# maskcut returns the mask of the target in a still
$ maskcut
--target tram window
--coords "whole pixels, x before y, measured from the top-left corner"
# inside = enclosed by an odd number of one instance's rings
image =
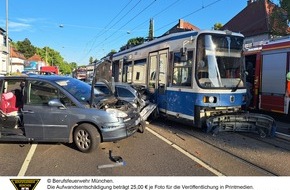
[[[140,72],[136,72],[136,81],[140,80]]]
[[[150,57],[150,61],[149,76],[149,88],[155,88],[156,83],[155,85],[156,80],[155,82],[156,76],[157,61],[157,57],[158,56],[154,55]]]
[[[162,85],[162,84],[165,85],[165,74],[167,63],[166,65],[167,61],[167,54],[163,53],[161,55],[160,53],[159,68],[159,84]]]
[[[174,53],[173,76],[172,86],[191,86],[192,76],[192,67],[193,53],[192,51],[188,51],[188,53],[187,60],[183,61],[182,59],[181,61],[181,54],[180,52],[176,53]]]
[[[143,60],[138,60],[134,61],[133,74],[133,80],[132,82],[136,84],[145,84],[146,82],[146,71],[147,67],[146,63],[146,59],[141,59]]]

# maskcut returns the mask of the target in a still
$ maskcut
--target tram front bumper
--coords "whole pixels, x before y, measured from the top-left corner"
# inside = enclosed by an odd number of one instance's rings
[[[251,113],[245,112],[240,112],[242,113],[229,114],[225,114],[208,117],[206,121],[207,131],[208,132],[212,132],[216,134],[221,131],[246,132],[251,132],[258,133],[262,138],[269,137],[273,137],[275,136],[276,128],[276,123],[274,119],[268,115]]]

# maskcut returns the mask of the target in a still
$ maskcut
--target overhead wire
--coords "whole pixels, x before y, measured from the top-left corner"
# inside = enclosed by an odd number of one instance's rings
[[[168,9],[174,5],[179,1],[181,0],[177,0],[162,10],[160,11],[156,14],[151,17],[154,18],[156,17]],[[132,31],[133,31],[137,28],[141,26],[146,23],[148,23],[149,20],[147,20],[145,21],[131,30]]]
[[[83,57],[82,59],[88,55],[93,49],[97,39],[98,38],[103,35],[108,31],[110,30],[126,16],[143,0],[139,0],[135,5],[134,3],[134,6],[123,15],[120,19],[115,22],[114,23],[111,27],[102,31],[96,36],[94,38],[92,44],[90,48],[87,52]],[[132,0],[130,0],[129,3],[127,3],[117,15],[111,20],[109,24],[106,25],[106,27],[110,25],[113,21],[114,20],[120,15],[123,10],[125,10],[126,7],[130,4]]]
[[[133,0],[130,0],[127,4],[120,9],[120,10],[100,32],[96,35],[95,36],[93,40],[90,40],[90,42],[94,42],[91,45],[90,49],[86,51],[85,55],[83,57],[87,56],[95,47],[96,40],[106,33],[110,30],[117,26],[117,24],[119,24],[121,20],[127,20],[125,19],[129,14],[129,13],[133,11],[140,3],[143,0],[140,0],[134,4],[135,5],[122,16],[117,20],[116,19],[120,16]],[[158,0],[154,0],[141,11],[125,23],[117,30],[103,40],[99,45],[104,44],[109,38],[113,37],[116,33],[122,29],[131,22],[137,17],[144,12]],[[194,11],[180,18],[185,18],[195,13],[212,5],[222,0],[217,0],[205,6],[203,4],[201,8]],[[153,17],[157,17],[163,13],[171,7],[180,1],[181,0],[176,0],[165,8],[157,13],[158,14],[153,15]],[[129,31],[135,31],[141,26],[150,20],[148,20],[148,19],[138,25],[131,30]],[[156,31],[158,31],[177,21],[175,21],[167,24],[155,30]],[[89,27],[92,28],[96,28],[94,27]],[[74,26],[76,25],[71,25]]]
[[[156,14],[151,17],[155,18],[156,18],[156,17],[164,12],[173,6],[179,1],[181,0],[177,0],[171,4],[163,9],[163,10],[160,11]],[[145,20],[145,21],[135,27],[131,30],[130,31],[130,32],[134,31],[141,26],[149,22],[149,20]],[[124,37],[124,34],[115,38],[109,42],[107,43],[109,44],[116,41],[118,39],[122,37],[123,35]]]
[[[128,21],[119,28],[118,31],[120,30],[128,24],[135,19],[142,13],[155,3],[157,0],[154,0],[142,10],[137,14],[135,15]],[[115,31],[115,32],[105,39],[104,40],[102,43],[106,41],[107,39],[111,37],[117,33],[117,31]]]
[[[220,1],[222,0],[217,0],[209,4],[204,6],[203,4],[202,7],[186,15],[180,18],[182,19],[187,18],[185,17],[191,16],[191,15],[196,13],[215,4]],[[176,19],[175,21],[169,23],[161,27],[154,31],[157,31],[162,29],[166,27],[175,23],[176,23]]]
[[[217,0],[209,4],[205,5],[204,5],[202,1],[202,7],[186,15],[181,17],[181,19],[187,18],[188,17],[200,11],[213,5],[217,3],[222,0]],[[159,15],[168,9],[172,6],[176,4],[179,0],[176,1],[158,13],[153,16],[155,17]],[[175,23],[176,23],[176,19],[175,21],[173,21],[161,27],[154,31],[158,31],[166,27]],[[120,38],[125,35],[122,35],[115,39],[109,42],[109,43],[114,42],[119,38]],[[149,22],[148,21],[147,19],[146,21],[134,28],[134,30],[145,23],[145,22]],[[102,44],[104,42],[103,40]]]
[[[145,11],[154,4],[157,0],[153,0],[153,1],[139,12],[137,13],[139,14],[134,15],[131,19],[121,26],[121,27],[108,37],[103,40],[100,44],[104,43],[107,39],[112,37],[113,36],[119,31],[122,29],[128,24],[135,19],[142,13]]]

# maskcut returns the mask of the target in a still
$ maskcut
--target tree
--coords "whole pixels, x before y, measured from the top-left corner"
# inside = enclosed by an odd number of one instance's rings
[[[215,30],[219,30],[224,26],[220,23],[215,23],[213,29]]]
[[[284,36],[288,34],[288,30],[289,26],[288,27],[289,9],[289,5],[290,5],[289,1],[284,0],[280,0],[280,7],[278,6],[274,6],[274,7],[271,14],[269,18],[269,23],[272,37],[273,36]]]
[[[131,48],[132,47],[142,44],[146,41],[145,40],[143,37],[135,37],[137,38],[132,38],[128,40],[127,44],[121,47],[120,50],[120,51]]]
[[[116,53],[116,50],[112,49],[111,52],[108,53],[105,57],[111,58],[112,55]]]
[[[61,73],[64,74],[69,74],[72,72],[73,68],[71,64],[70,64],[63,60],[65,59],[60,55],[60,53],[56,51],[55,50],[48,47],[43,47],[45,48],[36,48],[36,54],[37,54],[50,65],[53,66],[58,66]]]
[[[68,64],[60,54],[59,52],[51,48],[47,47],[42,48],[36,47],[32,45],[29,39],[25,38],[23,41],[11,42],[11,45],[18,51],[24,55],[26,59],[27,59],[31,57],[35,54],[39,55],[42,59],[50,65],[58,66],[61,73],[64,74],[70,74],[76,67],[77,69],[77,63],[73,62]]]
[[[280,4],[281,8],[285,10],[287,13],[287,18],[289,22],[290,20],[290,1],[288,0],[280,0]]]
[[[91,56],[89,59],[89,64],[92,64],[94,61],[93,57]]]
[[[24,55],[27,59],[33,56],[36,52],[36,47],[33,46],[28,38],[26,38],[22,41],[18,41],[15,45],[15,46],[17,50],[18,51]]]
[[[73,62],[69,63],[69,64],[72,69],[76,69],[77,67],[77,63],[76,62]]]
[[[153,19],[150,19],[149,29],[148,40],[149,41],[153,40],[154,38],[154,30],[153,32],[154,28],[153,30],[154,26]]]

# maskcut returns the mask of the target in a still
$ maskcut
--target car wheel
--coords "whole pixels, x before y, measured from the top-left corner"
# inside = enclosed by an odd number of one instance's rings
[[[156,107],[153,112],[152,112],[150,116],[151,116],[153,120],[155,120],[159,118],[159,111],[158,107]]]
[[[138,132],[140,133],[144,133],[145,132],[146,122],[145,121],[141,121],[141,123],[139,125]]]
[[[97,148],[100,143],[100,135],[97,129],[93,126],[89,124],[80,124],[82,125],[78,126],[74,132],[74,142],[78,149],[82,152],[86,153],[91,152]]]

